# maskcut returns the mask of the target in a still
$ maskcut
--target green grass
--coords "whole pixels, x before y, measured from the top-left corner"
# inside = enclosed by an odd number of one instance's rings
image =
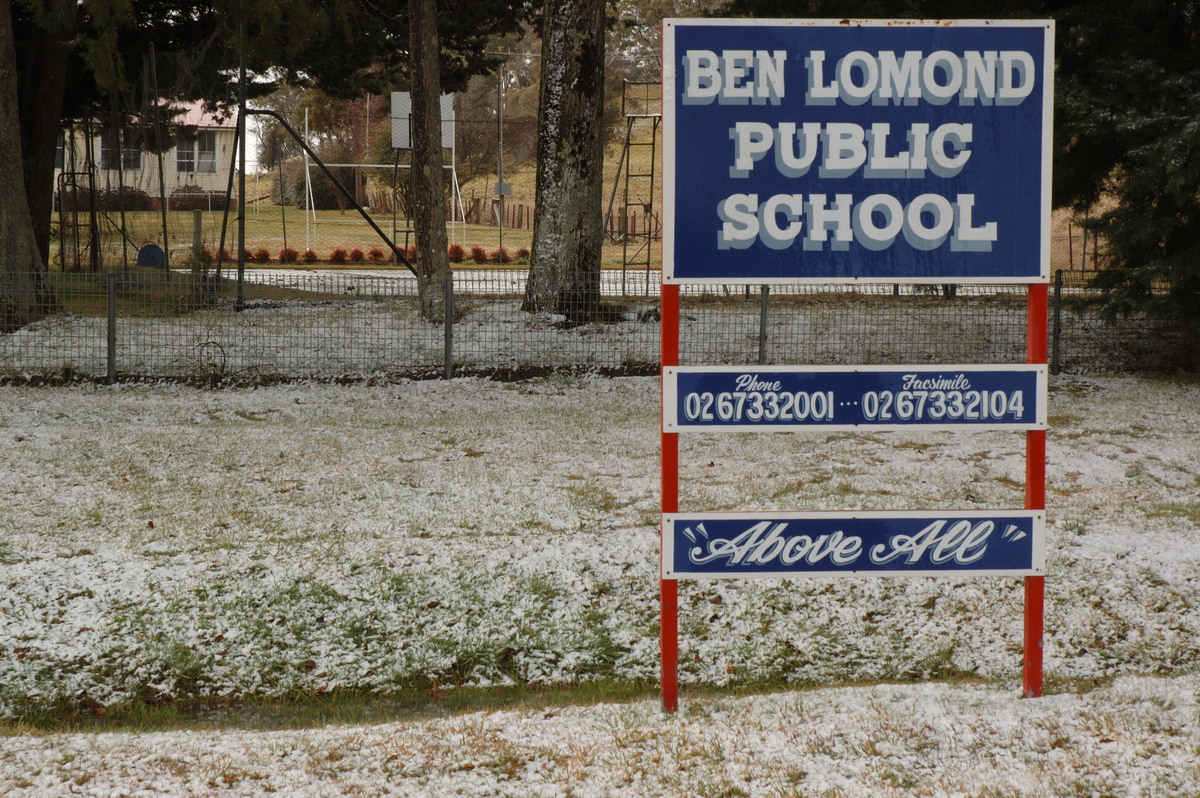
[[[285,246],[301,253],[306,249],[306,237],[322,262],[308,266],[301,263],[287,264],[287,268],[389,268],[391,264],[359,263],[339,266],[327,262],[333,249],[370,251],[374,247],[388,253],[387,244],[356,211],[316,211],[316,219],[294,206],[264,205],[247,209],[245,246],[251,253],[266,248],[273,259],[263,267],[279,268],[278,255]],[[162,244],[163,217],[159,211],[126,212],[124,218],[126,245],[122,244],[119,222],[111,213],[101,225],[102,259],[107,269],[120,269],[135,262],[138,249],[145,240]],[[447,224],[447,241],[462,245],[469,255],[470,247],[477,244],[490,254],[502,246],[514,259],[519,249],[532,247],[532,232],[528,230],[462,223]],[[194,217],[191,211],[167,212],[166,228],[172,267],[183,267],[189,264],[194,238]],[[372,216],[376,225],[401,249],[416,245],[415,235],[404,218],[394,222],[390,214]],[[216,253],[221,241],[222,212],[216,211],[202,214],[200,241],[203,248]],[[624,256],[622,245],[606,240],[602,252],[602,268],[620,268]],[[235,217],[231,212],[224,245],[227,252],[236,253],[237,230]],[[60,241],[52,243],[52,268],[61,268]],[[651,248],[651,267],[656,270],[661,263],[660,247],[656,241]],[[473,261],[466,260],[454,268],[479,268]],[[529,268],[527,262],[508,264],[509,268]],[[61,226],[57,216],[54,221],[55,230]],[[248,263],[247,268],[257,268],[258,264]],[[75,258],[68,252],[68,264]],[[86,262],[87,252],[79,256]]]
[[[308,693],[280,698],[158,703],[151,701],[132,701],[103,710],[99,708],[61,707],[18,722],[0,720],[0,735],[16,735],[42,731],[136,732],[207,729],[265,730],[307,728],[339,724],[354,725],[421,720],[477,712],[519,708],[532,709],[614,703],[628,703],[657,695],[658,683],[591,680],[573,684],[461,687],[445,690],[432,683],[400,689],[386,696],[356,691],[337,690],[322,694]]]
[[[346,689],[278,697],[159,703],[152,700],[132,701],[104,709],[74,705],[49,708],[22,721],[0,720],[0,736],[50,732],[142,732],[213,729],[254,731],[311,728],[334,725],[361,725],[430,720],[480,712],[512,710],[537,711],[556,708],[631,703],[658,697],[660,688],[657,680],[627,681],[598,678],[571,683],[537,684],[481,687],[463,686],[445,689],[433,681],[401,688],[385,695]],[[852,685],[857,687],[900,682],[840,681],[807,685],[781,678],[735,680],[726,685],[688,684],[681,687],[681,700],[702,701],[748,697]],[[1046,692],[1084,693],[1102,686],[1110,680],[1091,680],[1058,683]],[[951,670],[940,680],[952,684],[992,685],[1005,683]]]
[[[246,247],[251,253],[265,247],[275,259],[285,246],[303,253],[306,247],[306,213],[293,206],[264,206],[247,210]],[[315,225],[308,216],[308,235],[319,258],[326,260],[334,249],[360,249],[365,253],[376,247],[387,253],[387,245],[362,217],[352,211],[317,211]],[[122,268],[126,258],[132,263],[142,242],[153,241],[162,245],[162,215],[156,211],[125,213],[125,229],[129,245],[122,246],[119,229],[116,225],[102,225],[103,261],[113,267]],[[461,223],[447,224],[447,241],[460,244],[469,252],[471,245],[479,245],[490,253],[502,245],[513,258],[519,248],[532,248],[532,234],[530,230]],[[186,265],[193,242],[193,215],[191,211],[172,211],[167,214],[167,233],[173,267]],[[402,249],[416,244],[415,235],[402,218],[394,227],[391,215],[372,216],[376,225]],[[214,252],[219,248],[221,212],[207,212],[202,215],[201,246]],[[623,246],[606,241],[602,255],[606,265],[620,265]],[[232,216],[225,237],[225,250],[236,253],[236,227]],[[652,265],[657,269],[659,262],[659,246],[652,246]],[[377,267],[377,263],[348,264],[345,268]],[[60,256],[57,240],[52,247],[56,264]],[[461,267],[473,268],[474,262],[464,262]],[[319,263],[319,268],[330,268],[330,263]],[[277,268],[279,264],[273,260],[268,266]],[[305,264],[290,264],[302,269]]]
[[[117,311],[119,317],[157,317],[184,314],[209,307],[218,296],[232,297],[236,289],[234,279],[223,278],[218,282],[210,276],[207,282],[199,275],[164,272],[160,270],[133,267],[128,272],[118,272]],[[53,270],[50,275],[64,312],[87,317],[103,317],[108,314],[107,274],[67,273]],[[243,298],[248,301],[264,300],[283,301],[293,299],[312,301],[345,298],[339,294],[331,294],[250,283],[243,286]]]
[[[1152,502],[1146,510],[1147,515],[1151,517],[1170,518],[1178,518],[1194,524],[1200,524],[1200,501],[1193,501],[1189,502]]]
[[[294,206],[277,206],[268,199],[247,203],[244,246],[252,252],[265,247],[274,259],[285,246],[303,253],[308,241],[319,257],[325,260],[335,248],[367,251],[376,247],[387,252],[387,245],[355,209],[308,212]],[[100,219],[104,263],[119,268],[136,257],[137,248],[146,240],[163,245],[164,227],[173,265],[180,265],[187,258],[195,236],[193,211],[147,211],[105,212]],[[447,241],[469,247],[478,244],[490,253],[502,246],[513,256],[519,248],[532,248],[531,230],[457,223],[447,225]],[[234,253],[237,245],[236,208],[225,214],[223,210],[204,211],[201,217],[200,244],[214,253],[220,247],[222,228],[225,224],[224,249]],[[372,214],[372,221],[402,249],[416,243],[410,222],[401,216],[383,212]],[[506,181],[514,185],[512,201],[534,206],[536,165],[528,163],[506,174]],[[606,211],[615,179],[624,136],[608,144],[601,204]],[[489,196],[496,175],[486,175],[461,185],[463,197]],[[620,268],[624,259],[623,246],[606,240],[602,255],[603,268]],[[650,172],[650,147],[635,147],[630,150],[632,171],[636,174]],[[270,197],[274,175],[255,175],[247,191],[248,197]],[[74,220],[82,225],[66,238],[87,242],[86,216]],[[661,262],[661,248],[656,241],[650,248],[651,267],[656,270]],[[655,181],[653,203],[661,209],[661,178]],[[52,247],[57,262],[60,248],[57,240]],[[63,229],[58,215],[54,220],[55,230]],[[623,196],[618,189],[616,203],[619,207]],[[87,256],[85,244],[80,244],[84,261]],[[462,268],[473,268],[473,263],[463,263]]]

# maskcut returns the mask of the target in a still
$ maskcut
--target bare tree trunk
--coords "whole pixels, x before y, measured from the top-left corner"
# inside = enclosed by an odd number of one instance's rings
[[[537,193],[530,275],[524,302],[525,311],[562,314],[570,324],[586,323],[600,318],[600,271],[603,236],[602,195],[604,141],[603,137],[605,0],[547,0],[544,10],[541,89],[537,165]]]
[[[51,225],[54,209],[54,176],[56,147],[63,137],[62,110],[67,75],[68,53],[67,42],[75,33],[72,14],[51,31],[38,25],[28,26],[32,41],[24,43],[23,67],[18,76],[18,94],[25,191],[41,262],[50,263]]]
[[[410,33],[410,63],[412,106],[412,151],[410,210],[415,229],[418,281],[423,316],[432,321],[442,321],[445,313],[443,286],[449,264],[447,252],[446,215],[441,137],[440,97],[441,89],[436,0],[408,0]]]
[[[48,278],[46,262],[40,257],[27,201],[21,147],[17,89],[18,81],[10,0],[0,0],[0,332],[11,332],[51,312],[55,305]]]

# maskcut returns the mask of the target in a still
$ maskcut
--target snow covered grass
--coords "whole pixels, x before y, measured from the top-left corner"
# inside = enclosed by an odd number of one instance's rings
[[[0,523],[0,717],[0,792],[122,794],[138,789],[209,794],[381,792],[486,795],[1186,794],[1200,792],[1200,577],[1200,385],[1192,381],[1130,378],[1052,378],[1050,402],[1046,669],[1048,698],[1020,701],[1021,580],[981,579],[684,583],[681,588],[682,716],[663,717],[652,701],[577,707],[531,706],[374,726],[266,732],[28,735],[28,725],[191,699],[288,698],[531,683],[644,682],[657,679],[658,380],[558,378],[508,385],[471,379],[384,386],[287,385],[255,390],[206,391],[178,386],[5,388],[0,406],[0,460],[6,500]],[[927,433],[686,436],[682,448],[683,509],[804,509],[1021,507],[1023,435]],[[691,685],[809,687],[831,683],[864,685],[745,696],[699,691]]]
[[[78,734],[0,738],[0,787],[9,795],[233,795],[586,796],[1105,796],[1174,796],[1194,794],[1200,783],[1196,694],[1200,680],[1194,677],[1125,677],[1081,695],[1063,694],[1026,702],[993,687],[936,685],[854,687],[692,701],[678,716],[666,716],[650,701],[595,706],[523,708],[369,726],[343,726],[286,732],[194,731],[130,735]]]

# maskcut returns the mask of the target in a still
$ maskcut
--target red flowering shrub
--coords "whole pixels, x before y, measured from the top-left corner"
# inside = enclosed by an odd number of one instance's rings
[[[505,248],[501,247],[491,253],[490,258],[491,262],[498,264],[506,264],[511,262],[511,258]]]
[[[516,255],[516,259],[519,261],[528,261],[531,256],[530,250],[526,247],[522,247],[517,250]]]
[[[459,244],[450,244],[447,250],[448,260],[452,263],[462,263],[465,257],[464,248]]]
[[[484,248],[478,245],[472,245],[470,252],[472,260],[477,264],[485,264],[489,262],[489,258],[488,254]]]
[[[300,254],[294,249],[288,248],[284,248],[279,252],[278,261],[281,263],[297,263]]]
[[[347,251],[341,248],[334,249],[330,256],[330,262],[334,264],[344,264],[348,262],[348,255]]]
[[[360,249],[356,248],[349,253],[349,260],[354,263],[363,263],[365,260],[364,252]]]
[[[306,249],[304,253],[301,256],[301,260],[305,263],[315,263],[319,260],[317,254],[312,249]]]
[[[387,259],[385,254],[379,247],[375,247],[368,250],[367,257],[368,261],[375,263],[384,263]]]
[[[271,253],[265,248],[261,248],[253,253],[252,260],[257,263],[262,264],[270,262],[271,258]]]

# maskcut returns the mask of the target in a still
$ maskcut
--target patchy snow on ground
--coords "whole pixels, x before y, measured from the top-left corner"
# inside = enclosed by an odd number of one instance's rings
[[[445,325],[424,320],[414,302],[339,290],[330,298],[247,301],[240,311],[232,298],[183,313],[120,316],[114,320],[113,369],[121,375],[187,377],[241,383],[278,377],[325,379],[348,377],[363,380],[444,367],[447,343]],[[772,362],[842,363],[1023,362],[1026,348],[1025,301],[1009,287],[991,296],[973,297],[950,303],[927,296],[899,303],[855,292],[788,298],[794,287],[781,286],[765,319],[757,297],[729,295],[728,290],[687,298],[680,323],[680,344],[683,363],[747,363],[762,356]],[[657,297],[628,297],[608,309],[616,315],[605,323],[569,325],[561,315],[522,312],[520,294],[459,296],[450,344],[456,368],[492,370],[529,367],[618,368],[654,366],[659,360],[661,337]],[[60,314],[0,338],[0,376],[108,374],[107,321],[102,317]],[[1088,362],[1069,333],[1058,347],[1072,369]],[[1096,366],[1112,370],[1125,361],[1112,350]],[[1088,352],[1097,337],[1113,338],[1114,329],[1088,337]],[[1071,316],[1068,332],[1086,322]]]
[[[1200,385],[1187,381],[1122,377],[1050,380],[1046,661],[1047,699],[1020,700],[1022,581],[992,578],[684,582],[680,591],[682,713],[665,717],[654,703],[510,710],[382,725],[286,731],[20,735],[21,722],[65,706],[101,708],[119,703],[421,687],[657,678],[658,380],[560,377],[508,385],[472,379],[379,386],[288,385],[252,390],[207,391],[179,386],[5,388],[0,406],[0,492],[0,719],[1,793],[30,795],[245,794],[581,795],[1186,794],[1200,792],[1200,567]],[[696,434],[682,439],[681,509],[912,509],[1021,507],[1025,437],[1018,433],[898,433]],[[745,698],[688,695],[689,684],[737,684],[762,679],[794,684],[795,691]]]
[[[1190,795],[1200,786],[1196,695],[1200,680],[1194,676],[1169,679],[1126,677],[1082,695],[1067,694],[1022,701],[1005,689],[934,684],[823,689],[747,698],[720,698],[689,702],[678,716],[664,715],[654,702],[476,713],[419,722],[267,732],[207,731],[136,734],[77,734],[0,738],[0,786],[7,795],[226,795],[591,796],[969,795],[973,796]]]

